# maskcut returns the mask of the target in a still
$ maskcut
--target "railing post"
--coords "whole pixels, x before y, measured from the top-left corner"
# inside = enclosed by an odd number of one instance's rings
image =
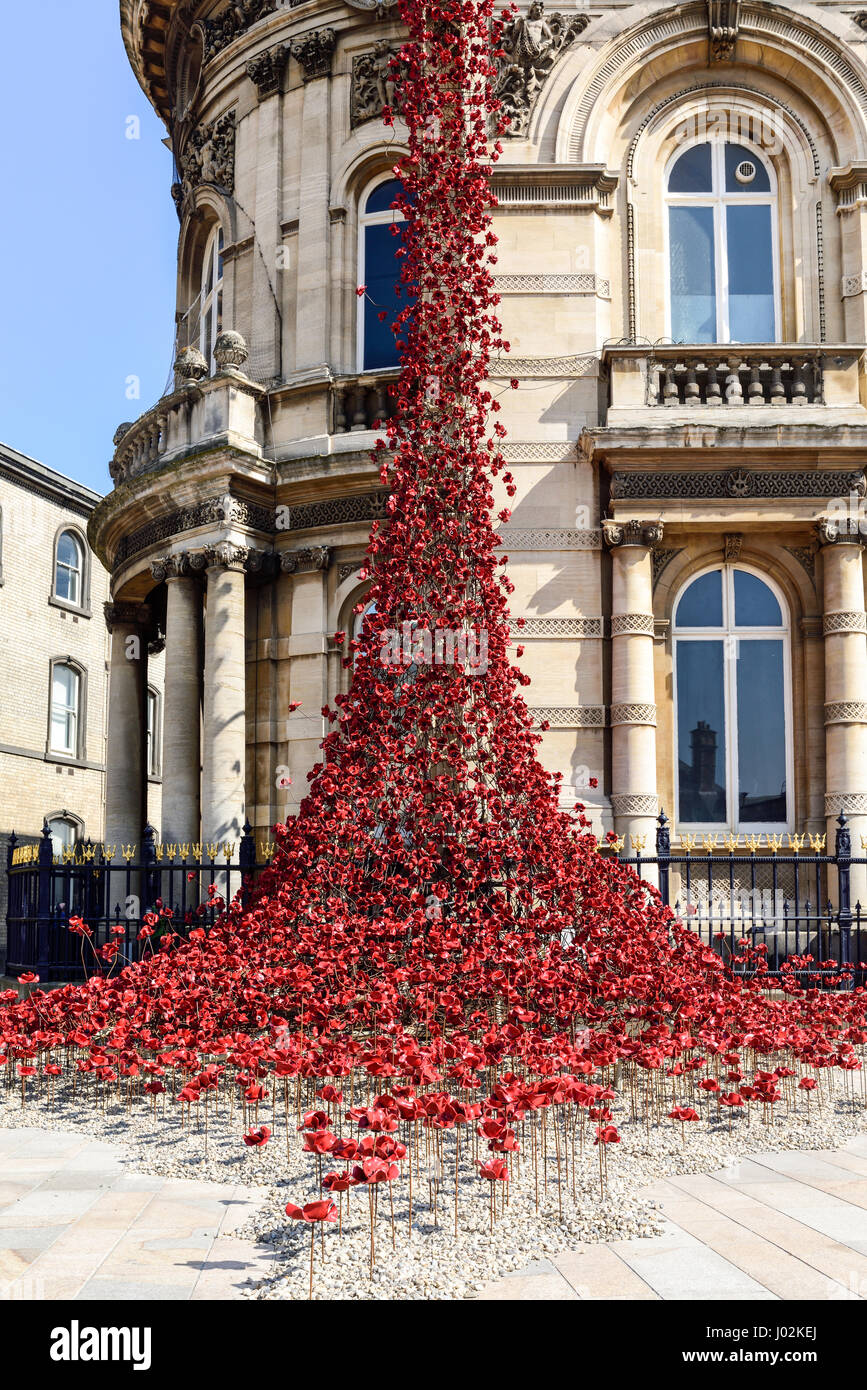
[[[54,850],[48,821],[44,820],[38,855],[38,877],[37,920],[35,946],[35,959],[32,963],[33,968],[40,974],[46,972],[51,959],[50,946],[50,934],[52,927],[52,887]]]
[[[850,956],[851,912],[850,881],[851,859],[851,834],[845,814],[842,809],[837,821],[838,828],[835,839],[835,860],[838,876],[838,924],[840,935],[840,965],[848,965]]]
[[[670,829],[668,820],[662,809],[658,818],[656,836],[656,854],[658,862],[658,870],[659,890],[662,901],[665,905],[669,905],[669,869],[671,848],[670,843]]]
[[[241,901],[247,903],[249,892],[244,879],[255,871],[256,863],[256,847],[252,828],[248,818],[244,821],[242,836],[239,846],[239,865]]]
[[[142,879],[141,883],[142,899],[142,912],[138,915],[142,917],[144,911],[152,908],[157,898],[161,896],[160,876],[157,868],[157,864],[154,827],[148,823],[142,832],[141,859]]]

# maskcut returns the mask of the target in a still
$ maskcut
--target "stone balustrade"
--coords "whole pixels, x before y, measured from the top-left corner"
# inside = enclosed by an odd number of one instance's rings
[[[376,429],[396,413],[396,402],[389,392],[389,386],[397,381],[400,371],[395,369],[374,374],[367,374],[337,379],[332,388],[332,433],[339,434]]]
[[[640,407],[686,409],[726,408],[859,406],[863,348],[857,345],[827,346],[760,345],[704,346],[660,345],[621,345],[603,350],[603,364],[609,376],[609,408],[633,410]]]

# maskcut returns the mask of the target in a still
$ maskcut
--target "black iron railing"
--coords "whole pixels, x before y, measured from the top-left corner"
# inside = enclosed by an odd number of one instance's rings
[[[833,854],[825,853],[826,836],[768,836],[763,847],[760,836],[682,836],[680,849],[672,851],[670,828],[664,812],[658,817],[655,854],[644,855],[642,841],[633,838],[629,855],[621,839],[611,846],[623,863],[632,866],[640,877],[654,878],[663,901],[679,919],[738,971],[753,972],[755,964],[741,964],[744,945],[764,948],[769,973],[776,975],[789,968],[805,983],[835,978],[843,967],[848,980],[867,984],[867,912],[859,900],[852,906],[852,867],[867,865],[867,856],[852,856],[851,831],[842,810],[838,821]],[[704,852],[696,852],[700,841]]]
[[[221,904],[249,891],[258,871],[267,866],[274,848],[273,843],[256,843],[248,821],[238,842],[158,843],[152,826],[146,826],[139,844],[112,845],[81,842],[56,855],[47,822],[38,844],[18,845],[14,834],[9,845],[7,866],[8,884],[6,975],[34,972],[44,982],[75,980],[112,966],[97,953],[116,944],[120,964],[158,948],[168,931],[184,936],[195,927],[209,928],[219,915]],[[69,928],[70,918],[81,920],[88,932]]]

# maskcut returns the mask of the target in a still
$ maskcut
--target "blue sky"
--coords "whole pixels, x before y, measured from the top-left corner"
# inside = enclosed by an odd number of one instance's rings
[[[106,464],[112,453],[112,436],[120,421],[136,418],[162,394],[171,367],[178,221],[170,194],[173,160],[161,141],[166,133],[134,79],[121,40],[117,0],[38,0],[38,4],[9,3],[4,6],[0,77],[6,116],[0,142],[0,440],[101,492],[111,487]],[[140,400],[127,398],[129,377],[140,380]],[[138,117],[140,139],[126,138],[136,127],[128,118]]]

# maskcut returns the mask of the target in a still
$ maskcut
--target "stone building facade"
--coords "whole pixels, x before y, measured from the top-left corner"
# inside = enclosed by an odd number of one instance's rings
[[[101,841],[104,821],[108,645],[103,613],[109,597],[109,577],[90,550],[86,537],[87,524],[101,495],[0,443],[0,801],[0,863],[5,871],[10,837],[13,830],[20,844],[35,843],[47,819],[57,855],[86,839]],[[151,814],[159,814],[158,753],[159,723],[153,736]],[[4,945],[7,887],[6,872],[0,872],[0,958]],[[151,668],[151,723],[159,718],[159,670]]]
[[[497,88],[513,126],[496,173],[499,307],[512,353],[491,367],[519,491],[503,534],[527,669],[547,766],[564,772],[564,800],[586,802],[597,827],[643,842],[663,805],[678,833],[716,836],[827,833],[843,808],[857,834],[867,832],[867,626],[861,520],[867,458],[867,13],[847,3],[775,4],[757,0],[591,3],[583,5],[522,4],[506,35]],[[110,575],[114,614],[107,796],[109,835],[137,839],[143,759],[142,670],[123,661],[130,635],[166,633],[162,839],[235,837],[245,813],[259,832],[297,808],[324,732],[320,709],[345,681],[337,632],[352,633],[365,540],[385,501],[369,456],[396,371],[376,315],[391,303],[391,171],[403,141],[378,119],[395,86],[388,59],[402,38],[393,0],[121,0],[122,34],[136,75],[170,132],[179,220],[176,389],[116,435],[112,492],[94,509],[88,536]]]

